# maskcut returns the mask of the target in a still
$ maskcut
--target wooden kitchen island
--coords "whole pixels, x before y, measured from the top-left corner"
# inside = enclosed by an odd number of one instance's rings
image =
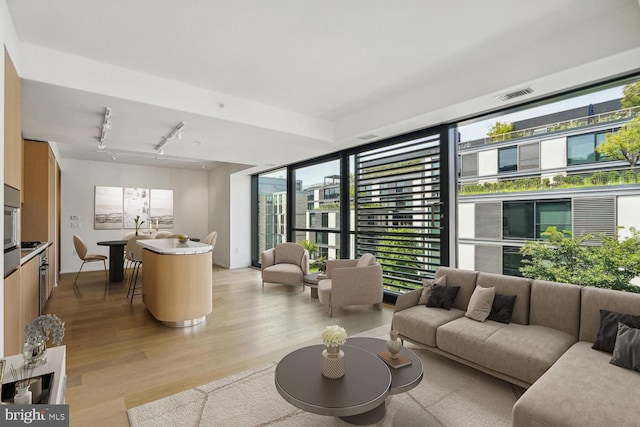
[[[137,241],[137,244],[143,247],[143,280],[142,284],[144,304],[154,317],[168,327],[187,327],[202,323],[212,311],[212,245],[189,241],[183,244],[179,243],[177,239],[151,239]]]

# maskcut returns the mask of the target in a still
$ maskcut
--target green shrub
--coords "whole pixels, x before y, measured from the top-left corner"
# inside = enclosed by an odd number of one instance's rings
[[[631,284],[631,280],[640,274],[640,235],[635,228],[631,228],[631,236],[620,240],[618,231],[614,236],[600,235],[596,238],[592,235],[586,235],[582,237],[574,237],[570,231],[559,231],[554,227],[549,227],[541,236],[546,240],[540,241],[527,241],[520,251],[524,256],[520,270],[524,276],[529,278],[605,288],[640,293],[640,287]]]

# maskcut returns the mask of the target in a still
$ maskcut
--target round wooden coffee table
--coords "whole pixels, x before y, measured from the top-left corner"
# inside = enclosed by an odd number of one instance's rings
[[[352,424],[363,425],[375,423],[385,416],[385,399],[390,392],[391,384],[391,374],[389,368],[380,358],[368,351],[358,347],[347,345],[341,347],[345,354],[345,376],[339,379],[327,379],[321,373],[321,354],[325,347],[321,344],[296,350],[284,357],[278,364],[275,371],[275,386],[282,397],[293,405],[308,412],[323,415],[336,416]]]
[[[392,395],[408,391],[419,385],[423,377],[423,365],[421,360],[412,350],[402,347],[401,354],[407,357],[412,361],[411,365],[398,368],[389,367],[390,372],[392,377],[392,381],[390,393]],[[361,348],[375,355],[386,350],[386,341],[381,339],[365,337],[355,337],[347,339],[345,346],[353,346]]]

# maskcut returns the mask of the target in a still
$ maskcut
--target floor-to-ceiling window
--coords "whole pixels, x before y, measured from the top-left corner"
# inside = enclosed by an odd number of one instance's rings
[[[256,220],[261,242],[266,240],[269,228],[268,221],[273,203],[268,200],[280,195],[285,204],[287,199],[292,206],[282,206],[282,211],[294,218],[288,229],[288,234],[279,234],[270,240],[275,243],[286,240],[301,243],[310,251],[312,270],[318,267],[314,261],[321,259],[356,258],[367,252],[373,253],[383,267],[385,291],[395,293],[422,286],[421,279],[432,276],[439,265],[448,263],[447,222],[442,220],[447,207],[441,196],[447,190],[446,146],[448,133],[446,127],[438,127],[344,151],[318,160],[289,166],[287,169],[254,176],[259,207]],[[279,186],[276,191],[262,191],[265,183],[286,185],[290,196]],[[268,245],[262,244],[257,251],[262,251]],[[257,256],[253,265],[260,265]]]
[[[287,180],[286,169],[281,169],[274,171],[257,175],[257,198],[256,202],[257,220],[257,246],[254,251],[254,262],[259,259],[260,254],[265,250],[276,246],[276,244],[287,241]]]
[[[366,252],[373,252],[383,267],[386,290],[397,293],[420,285],[420,278],[432,276],[438,266],[453,263],[460,268],[519,275],[519,248],[526,239],[539,239],[546,228],[552,226],[577,233],[615,233],[616,227],[640,226],[637,220],[626,212],[640,209],[640,173],[625,161],[605,156],[597,148],[610,134],[615,134],[640,113],[640,106],[623,103],[623,89],[640,81],[636,76],[531,105],[404,135],[335,153],[335,157],[312,160],[288,167],[290,181],[288,185],[295,222],[290,225],[289,241],[307,240],[315,246],[315,256],[355,258]],[[495,135],[498,122],[509,123],[504,134]],[[457,200],[450,190],[450,182],[454,182],[457,173]],[[449,145],[449,129],[456,140]],[[324,171],[331,164],[332,170]]]
[[[578,235],[604,233],[612,236],[618,227],[639,227],[640,221],[630,212],[640,208],[640,174],[625,159],[603,155],[597,148],[640,114],[640,99],[624,94],[640,91],[640,81],[637,76],[546,101],[533,106],[485,116],[459,124],[455,133],[459,136],[458,151],[458,266],[463,268],[518,276],[522,256],[518,251],[526,240],[544,239],[544,230],[551,226]]]
[[[401,291],[411,288],[422,286],[421,279],[433,274],[442,261],[442,214],[441,185],[442,181],[441,166],[441,133],[434,133],[394,144],[359,152],[355,157],[355,179],[354,241],[356,257],[368,252],[374,254],[382,266],[385,288],[391,291]]]
[[[296,184],[295,202],[294,206],[295,218],[295,223],[292,230],[295,237],[294,241],[302,244],[310,251],[310,268],[313,272],[319,268],[319,261],[323,260],[340,258],[340,234],[342,229],[341,218],[340,192],[341,188],[341,174],[340,159],[335,159],[293,168],[293,174]]]

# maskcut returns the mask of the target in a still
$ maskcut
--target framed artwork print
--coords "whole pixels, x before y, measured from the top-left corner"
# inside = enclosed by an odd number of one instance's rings
[[[123,187],[95,186],[95,200],[94,223],[94,229],[123,229]]]
[[[173,190],[151,189],[150,192],[150,210],[149,217],[153,228],[166,229],[171,229],[174,227],[173,206]]]
[[[141,230],[149,229],[149,189],[143,188],[124,188],[124,229],[135,229],[135,219],[138,215],[140,218]],[[143,220],[145,224],[141,224]]]

